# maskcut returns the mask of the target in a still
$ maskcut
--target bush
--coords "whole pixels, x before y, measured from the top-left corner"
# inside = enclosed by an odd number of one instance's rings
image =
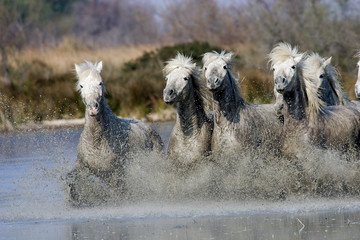
[[[192,56],[195,62],[201,67],[202,54],[211,51],[221,51],[220,47],[212,46],[206,42],[196,42],[178,44],[171,46],[166,46],[154,51],[144,53],[142,56],[132,61],[127,62],[122,66],[120,71],[111,79],[106,79],[106,85],[109,90],[109,103],[114,111],[122,115],[127,115],[131,114],[131,110],[140,106],[144,109],[137,111],[142,113],[139,117],[143,117],[148,113],[154,110],[154,106],[166,106],[158,102],[162,100],[162,92],[165,85],[164,77],[162,73],[162,70],[168,60],[175,57],[178,52],[188,56]]]

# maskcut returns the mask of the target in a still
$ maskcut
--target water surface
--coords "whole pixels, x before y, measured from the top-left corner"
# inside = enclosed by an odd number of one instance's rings
[[[162,200],[158,198],[137,198],[132,201],[125,201],[113,206],[101,206],[89,208],[74,208],[67,204],[62,178],[66,172],[70,171],[76,159],[76,148],[82,129],[69,130],[48,130],[32,132],[6,133],[0,134],[0,239],[142,239],[360,239],[360,199],[356,196],[346,197],[319,197],[303,194],[290,196],[285,200],[270,200],[265,198],[241,199],[218,199],[214,200],[194,197],[185,198],[178,196]],[[156,124],[155,127],[167,142],[173,124]],[[139,183],[150,180],[143,178]],[[184,180],[187,185],[192,183]],[[201,181],[202,176],[196,178]],[[150,171],[147,176],[152,176]]]

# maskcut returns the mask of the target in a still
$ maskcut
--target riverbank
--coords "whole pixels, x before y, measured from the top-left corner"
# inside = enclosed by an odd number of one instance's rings
[[[37,123],[35,122],[29,122],[22,124],[15,124],[7,121],[0,125],[0,132],[6,132],[29,131],[34,131],[46,129],[63,129],[82,128],[85,123],[85,118],[74,118],[72,119],[63,119],[45,120]],[[150,113],[145,116],[145,118],[139,119],[145,122],[152,123],[157,123],[175,121],[176,113],[176,108],[167,108],[154,113]],[[135,118],[137,117],[129,116],[131,117],[117,116],[120,118]]]

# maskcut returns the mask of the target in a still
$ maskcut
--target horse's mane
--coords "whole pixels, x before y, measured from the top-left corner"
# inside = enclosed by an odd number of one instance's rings
[[[228,68],[231,68],[232,64],[232,60],[234,53],[232,52],[226,53],[224,50],[220,53],[214,51],[203,54],[203,59],[202,59],[204,67],[204,68],[206,67],[212,62],[216,60],[221,59],[226,63]]]
[[[272,49],[268,56],[271,67],[272,68],[276,65],[282,63],[287,60],[292,58],[293,59],[297,62],[301,62],[299,61],[307,54],[303,53],[299,53],[298,47],[296,45],[293,49],[290,44],[284,42],[280,42]]]
[[[321,57],[318,53],[311,53],[306,60],[304,60],[306,66],[303,70],[303,76],[306,80],[307,86],[316,88],[314,84],[314,86],[310,86],[310,82],[309,84],[308,81],[312,81],[313,83],[312,79],[316,79],[319,77],[316,75],[317,69],[323,67],[323,65],[325,61],[325,59]],[[328,77],[328,80],[338,99],[340,105],[344,105],[345,104],[349,101],[342,89],[342,87],[339,82],[338,79],[340,75],[339,74],[339,73],[333,65],[329,64],[323,69]]]
[[[77,79],[78,79],[77,84],[77,88],[78,92],[81,88],[80,87],[80,81],[88,76],[90,76],[93,78],[101,80],[100,72],[98,68],[98,64],[97,62],[93,63],[89,61],[84,61],[83,63],[79,64],[80,65],[75,64]]]
[[[318,76],[314,75],[315,70],[321,67],[321,57],[317,54],[311,54],[311,55],[301,62],[300,63],[301,76],[300,79],[303,79],[305,86],[305,90],[307,97],[309,110],[312,112],[318,113],[323,111],[324,107],[326,106],[325,102],[321,100],[319,92],[313,80],[311,80]]]
[[[331,64],[330,64],[325,67],[325,71],[328,77],[329,82],[332,87],[336,93],[336,94],[338,97],[340,105],[344,105],[348,103],[349,101],[349,100],[346,95],[343,91],[342,87],[339,82],[340,74],[335,67]]]

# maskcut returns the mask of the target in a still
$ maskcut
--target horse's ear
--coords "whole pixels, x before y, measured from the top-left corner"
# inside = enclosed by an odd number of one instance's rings
[[[78,75],[79,75],[80,71],[80,69],[79,65],[75,64],[75,70]]]
[[[326,66],[331,64],[332,57],[327,58],[324,62],[323,65]]]
[[[96,68],[96,70],[100,73],[101,73],[103,65],[101,60],[97,65]]]
[[[226,53],[224,56],[224,58],[227,64],[231,64],[232,59],[234,54],[233,52],[228,52],[230,53]]]
[[[205,53],[204,55],[203,53],[203,56],[202,61],[204,65],[210,57],[211,55],[211,53]]]

